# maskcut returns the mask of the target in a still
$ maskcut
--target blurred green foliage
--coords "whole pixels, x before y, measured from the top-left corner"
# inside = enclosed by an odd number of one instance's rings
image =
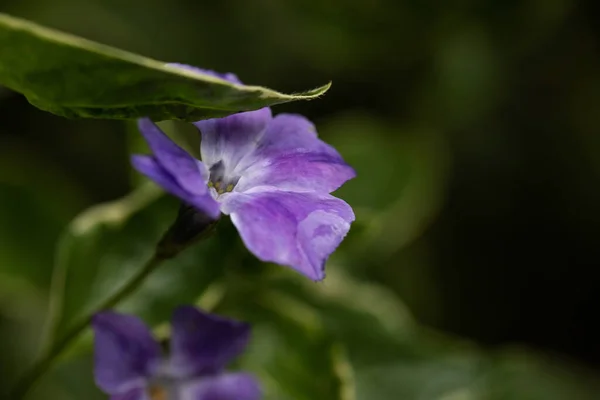
[[[333,80],[332,90],[318,101],[277,106],[275,112],[301,112],[315,121],[322,138],[335,145],[360,174],[337,193],[356,208],[357,223],[328,266],[328,279],[315,285],[280,267],[261,265],[246,251],[228,221],[222,222],[216,235],[161,270],[121,310],[140,313],[163,336],[169,332],[163,323],[175,301],[187,301],[254,323],[254,337],[250,350],[238,364],[258,374],[273,399],[541,399],[597,399],[597,375],[565,356],[524,347],[487,347],[431,330],[422,323],[468,334],[493,343],[525,339],[534,346],[562,350],[587,362],[599,362],[598,329],[593,327],[597,312],[600,206],[600,62],[598,25],[592,17],[599,10],[593,1],[480,1],[384,0],[252,2],[69,0],[0,0],[1,11],[151,57],[237,73],[243,81],[290,93]],[[110,121],[70,121],[41,112],[10,91],[0,88],[0,353],[1,390],[5,390],[30,363],[41,348],[48,310],[52,270],[66,258],[56,256],[56,242],[67,237],[75,222],[95,211],[83,211],[102,202],[119,200],[133,189],[128,153],[142,149],[132,124]],[[176,201],[163,196],[120,222],[95,226],[89,236],[67,239],[78,242],[69,258],[65,315],[77,316],[91,301],[140,265],[150,244],[176,213]],[[43,381],[30,399],[103,399],[92,383],[88,334]],[[190,148],[197,148],[197,137],[169,130]]]

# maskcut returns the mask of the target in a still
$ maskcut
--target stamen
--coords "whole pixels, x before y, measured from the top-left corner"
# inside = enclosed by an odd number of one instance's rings
[[[150,400],[169,400],[167,391],[164,387],[156,385],[151,385],[148,390],[148,393]]]
[[[210,174],[208,186],[210,188],[214,188],[218,195],[233,191],[233,187],[234,188],[239,178],[234,178],[226,176],[224,163],[221,160],[210,167]]]

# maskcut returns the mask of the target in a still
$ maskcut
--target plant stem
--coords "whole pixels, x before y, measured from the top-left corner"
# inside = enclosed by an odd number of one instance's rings
[[[17,384],[12,394],[9,398],[12,400],[22,400],[30,390],[44,373],[49,370],[57,359],[89,325],[94,314],[99,311],[112,308],[136,290],[150,273],[151,273],[167,258],[159,256],[155,254],[126,285],[113,295],[104,301],[97,310],[84,318],[71,328],[62,338],[55,342],[49,350],[36,362],[32,368]]]

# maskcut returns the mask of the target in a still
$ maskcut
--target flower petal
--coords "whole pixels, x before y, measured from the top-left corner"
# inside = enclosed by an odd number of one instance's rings
[[[234,374],[225,374],[199,379],[183,389],[181,393],[181,400],[259,400],[262,396],[262,392],[256,379],[252,375],[241,373]]]
[[[237,113],[223,118],[218,118],[199,121],[193,124],[200,129],[202,135],[201,148],[201,154],[202,160],[210,167],[222,160],[226,171],[233,171],[242,157],[256,149],[256,143],[263,134],[267,126],[272,119],[271,109],[267,107],[254,111]]]
[[[350,229],[350,224],[354,219],[354,213],[347,203],[328,194],[306,193],[278,191],[267,187],[259,187],[245,193],[231,193],[226,197],[222,206],[223,213],[231,215],[231,220],[238,230],[247,248],[261,260],[288,266],[316,281],[324,278],[324,266],[328,257],[337,247]]]
[[[167,66],[175,67],[212,76],[228,81],[235,84],[242,84],[242,83],[235,74],[231,73],[219,73],[212,70],[203,69],[197,67],[184,64],[176,63],[168,63]]]
[[[220,372],[226,365],[230,361],[241,353],[246,346],[249,338],[250,330],[249,326],[245,323],[220,317],[203,312],[192,306],[184,306],[178,308],[173,315],[172,322],[171,355],[169,366],[172,375],[184,378],[204,374]]]
[[[175,180],[184,190],[195,195],[203,195],[210,192],[206,184],[208,177],[205,167],[197,160],[176,144],[165,134],[149,118],[143,118],[138,120],[138,126],[154,155],[156,160]]]
[[[145,175],[159,185],[166,191],[179,198],[188,204],[195,207],[204,212],[212,218],[217,219],[220,214],[220,210],[219,205],[209,193],[199,194],[190,193],[180,186],[179,182],[166,170],[162,167],[158,160],[153,156],[137,155],[133,155],[131,161],[134,168],[139,172]],[[201,168],[205,170],[205,166],[201,162]]]
[[[243,192],[258,186],[274,186],[281,190],[301,192],[306,191],[312,191],[320,193],[330,193],[339,188],[342,184],[356,176],[354,169],[345,163],[341,158],[337,158],[325,153],[298,151],[294,153],[285,153],[255,164],[246,170],[236,185],[235,190]]]
[[[339,153],[331,146],[319,139],[316,129],[313,123],[302,115],[294,114],[282,113],[273,118],[261,140],[257,147],[255,155],[261,157],[271,158],[279,154],[297,150],[308,151],[327,154],[334,158],[341,159]]]
[[[95,336],[94,341],[94,349],[95,367],[94,372],[96,384],[108,394],[122,394],[144,385],[146,378],[151,377],[160,359],[160,348],[143,322],[138,317],[108,312],[103,312],[95,315],[92,324]]]
[[[320,193],[330,193],[340,187],[344,182],[355,177],[355,171],[347,165],[335,149],[318,138],[314,125],[307,119],[302,116],[293,114],[279,114],[272,120],[253,153],[248,155],[240,164],[240,169],[244,170],[242,177],[236,187],[236,191],[244,191],[256,186],[267,185],[290,191],[316,191]]]

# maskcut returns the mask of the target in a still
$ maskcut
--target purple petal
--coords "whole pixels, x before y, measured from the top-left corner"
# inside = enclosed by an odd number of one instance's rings
[[[198,376],[203,374],[220,372],[228,362],[239,355],[245,348],[249,339],[250,329],[247,324],[203,312],[192,306],[184,306],[179,308],[174,312],[172,320],[171,357],[169,366],[173,375],[180,377]]]
[[[283,152],[296,151],[300,150],[306,152],[308,151],[327,154],[334,158],[342,159],[339,153],[331,146],[319,139],[315,126],[311,121],[299,114],[292,114],[282,113],[274,117],[257,147],[256,152],[257,156],[270,158]]]
[[[226,117],[199,121],[193,124],[200,129],[202,135],[201,150],[201,156],[203,161],[210,167],[220,161],[222,161],[226,170],[231,171],[235,168],[241,159],[256,148],[256,143],[264,133],[267,126],[272,119],[271,109],[267,107],[254,111],[237,113]]]
[[[137,317],[109,312],[102,312],[94,316],[92,326],[95,335],[94,346],[95,367],[94,372],[96,384],[107,393],[116,395],[144,385],[146,379],[152,375],[159,361],[160,353],[160,348],[143,322]]]
[[[156,160],[164,170],[168,172],[184,190],[195,195],[203,195],[210,192],[206,184],[208,177],[205,167],[197,160],[176,144],[165,134],[149,118],[143,118],[138,120],[138,126],[154,155]]]
[[[197,67],[184,64],[176,63],[168,63],[167,66],[176,67],[187,70],[216,77],[230,82],[236,84],[242,84],[242,83],[235,74],[231,73],[219,73],[211,70],[203,69]]]
[[[133,155],[131,161],[134,168],[139,172],[145,175],[171,194],[179,198],[188,204],[193,206],[204,212],[212,218],[217,219],[220,214],[220,210],[219,205],[208,192],[204,194],[199,195],[186,191],[172,175],[162,167],[157,159],[153,156],[137,155]],[[205,166],[201,163],[201,167],[205,170]]]
[[[225,199],[221,210],[226,214],[231,214],[231,220],[238,230],[247,248],[261,260],[288,266],[314,280],[324,279],[324,268],[327,258],[335,250],[347,233],[354,218],[352,208],[343,201],[327,194],[274,191],[270,188],[261,187],[245,193],[231,193]]]
[[[259,400],[262,396],[261,390],[259,385],[255,378],[248,374],[239,373],[235,374],[224,374],[200,379],[184,388],[181,393],[181,400]]]
[[[325,153],[299,151],[294,153],[285,153],[255,164],[244,172],[235,189],[237,191],[243,192],[258,186],[273,186],[281,190],[292,191],[312,191],[322,193],[330,193],[339,188],[342,184],[356,176],[355,171],[341,159]]]
[[[322,193],[329,193],[337,189],[346,181],[355,177],[355,171],[345,163],[340,155],[335,149],[318,138],[314,125],[307,119],[302,116],[293,114],[279,114],[272,120],[253,153],[244,159],[240,168],[245,169],[235,191],[244,191],[256,186],[267,185],[290,191],[316,191]]]
[[[145,391],[145,389],[139,388],[138,389],[134,389],[121,394],[114,395],[110,397],[110,400],[152,400],[147,395]]]

